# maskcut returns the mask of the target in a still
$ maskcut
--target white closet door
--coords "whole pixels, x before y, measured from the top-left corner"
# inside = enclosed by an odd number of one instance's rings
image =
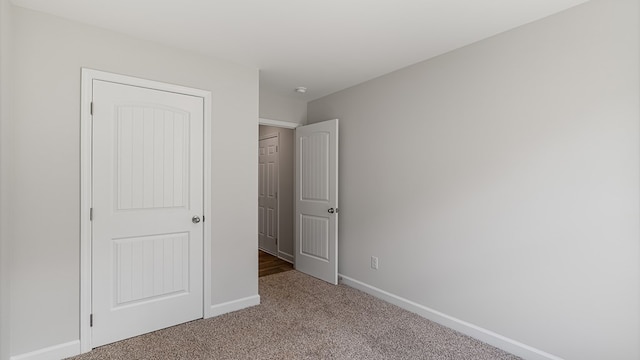
[[[92,291],[92,347],[98,346],[203,317],[203,161],[203,98],[103,81],[93,80],[93,176]]]

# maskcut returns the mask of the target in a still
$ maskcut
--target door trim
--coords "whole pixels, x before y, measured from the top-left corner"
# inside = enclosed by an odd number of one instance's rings
[[[211,116],[212,97],[210,91],[203,90],[111,73],[85,68],[81,68],[81,77],[80,156],[80,299],[80,353],[88,352],[92,349],[91,338],[91,328],[89,322],[92,301],[91,296],[92,276],[91,271],[92,267],[91,258],[92,253],[91,240],[92,225],[89,216],[92,200],[92,127],[91,118],[92,84],[94,80],[101,80],[123,84],[189,95],[204,98],[204,134],[203,175],[204,179],[203,200],[205,221],[211,222]],[[211,305],[212,284],[211,279],[211,230],[212,226],[204,226],[203,263],[203,313],[204,319],[213,316]]]
[[[258,120],[258,124],[261,125],[272,126],[284,128],[289,129],[294,129],[298,127],[303,125],[301,124],[284,121],[263,118],[259,118]]]

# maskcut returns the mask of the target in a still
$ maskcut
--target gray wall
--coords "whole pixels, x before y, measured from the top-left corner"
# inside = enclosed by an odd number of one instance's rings
[[[7,186],[9,178],[8,174],[9,150],[10,139],[8,126],[10,119],[10,92],[11,75],[9,55],[12,51],[11,20],[12,7],[8,0],[0,0],[0,359],[6,359],[9,355],[9,263],[8,241],[9,237],[8,227],[9,221],[8,217],[9,211],[7,198],[8,192]]]
[[[126,36],[16,7],[13,14],[15,86],[12,90],[14,105],[12,136],[14,140],[9,205],[12,211],[11,270],[11,354],[20,354],[79,339],[79,213],[80,67],[86,67],[212,91],[212,221],[208,222],[212,230],[212,303],[217,304],[257,295],[257,217],[256,210],[257,188],[257,163],[258,71],[156,44],[137,40]]]
[[[279,257],[290,261],[294,261],[293,238],[294,226],[293,222],[294,218],[294,135],[294,129],[289,129],[260,125],[259,130],[259,136],[277,133],[279,134],[279,215],[279,226],[278,243]]]
[[[306,100],[299,100],[283,96],[261,89],[259,97],[259,114],[260,118],[290,122],[298,124],[305,124],[307,117],[307,104]]]
[[[309,123],[332,118],[340,118],[340,273],[441,312],[566,359],[581,360],[612,359],[639,360],[639,291],[640,277],[639,220],[639,12],[637,0],[597,0],[309,103]],[[370,255],[379,256],[379,271],[370,270]]]

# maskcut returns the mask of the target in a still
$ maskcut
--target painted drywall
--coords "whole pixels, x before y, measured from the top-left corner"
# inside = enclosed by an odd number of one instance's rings
[[[309,103],[309,124],[331,118],[340,118],[340,190],[339,271],[344,275],[567,360],[639,359],[640,320],[639,177],[640,121],[638,0],[595,0],[569,10]],[[371,255],[379,256],[379,271],[370,269]]]
[[[13,181],[10,185],[12,215],[11,272],[11,354],[16,355],[75,340],[79,338],[79,273],[80,83],[81,67],[86,67],[212,91],[212,204],[212,219],[207,221],[212,230],[212,301],[214,305],[257,295],[257,217],[256,210],[257,188],[257,162],[258,74],[257,70],[138,40],[112,32],[17,7],[13,14],[15,61],[14,118]]]
[[[260,137],[271,134],[279,133],[279,169],[278,173],[279,179],[279,190],[278,194],[279,198],[279,213],[278,256],[288,261],[294,261],[293,239],[294,199],[294,130],[270,126],[260,125],[259,130]]]
[[[307,119],[307,104],[306,100],[300,99],[300,100],[282,96],[271,92],[270,91],[261,89],[259,96],[259,112],[260,118],[274,120],[284,121],[299,124],[305,124]]]
[[[12,51],[11,18],[12,6],[8,0],[0,0],[0,359],[8,359],[9,355],[10,332],[9,325],[9,286],[10,282],[9,273],[9,255],[8,240],[10,236],[9,231],[9,209],[7,200],[9,175],[9,145],[11,140],[9,124],[11,115],[11,56],[9,55]]]

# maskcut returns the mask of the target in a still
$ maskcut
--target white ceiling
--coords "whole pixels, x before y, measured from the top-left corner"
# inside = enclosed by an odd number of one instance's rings
[[[14,4],[128,34],[132,36],[202,53],[260,69],[261,90],[305,100],[312,100],[502,32],[582,3],[587,0],[224,0],[13,0]],[[298,86],[306,86],[310,90],[304,95],[299,95],[292,90]]]

